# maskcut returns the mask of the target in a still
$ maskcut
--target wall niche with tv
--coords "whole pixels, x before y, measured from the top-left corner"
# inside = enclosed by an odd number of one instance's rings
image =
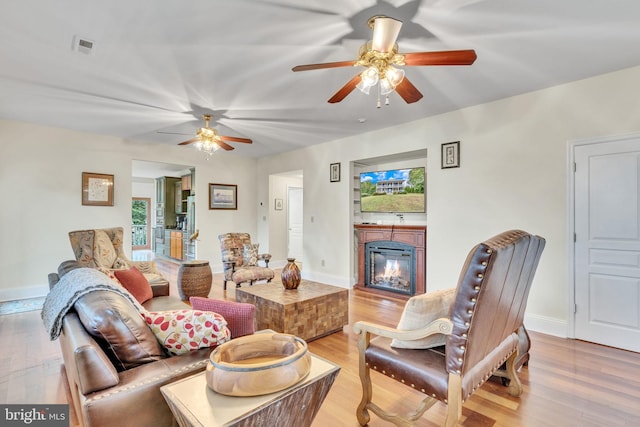
[[[426,173],[427,153],[426,149],[366,159],[362,159],[351,162],[353,197],[353,224],[376,224],[391,225],[395,224],[426,225]]]

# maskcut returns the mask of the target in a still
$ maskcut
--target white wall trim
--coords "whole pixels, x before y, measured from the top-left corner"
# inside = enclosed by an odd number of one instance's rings
[[[304,269],[301,273],[303,279],[331,285],[343,288],[349,289],[351,288],[350,279],[345,277],[313,272],[309,274],[305,274]]]
[[[525,313],[524,323],[527,330],[533,331],[549,335],[565,338],[567,338],[568,326],[567,322],[561,319],[554,318],[536,315],[526,315]]]
[[[17,300],[40,297],[46,296],[49,292],[49,288],[48,284],[43,284],[34,286],[26,287],[17,287],[4,289],[0,289],[0,301],[10,301]]]

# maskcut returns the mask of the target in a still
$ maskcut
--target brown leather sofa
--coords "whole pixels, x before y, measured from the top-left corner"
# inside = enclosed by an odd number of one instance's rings
[[[90,321],[104,327],[113,310],[123,317],[123,312],[133,309],[131,316],[141,318],[139,312],[121,295],[106,291],[96,291],[79,298],[74,308],[63,317],[62,331],[58,339],[61,347],[67,379],[71,393],[73,407],[82,426],[126,426],[130,425],[155,427],[177,425],[171,412],[159,390],[163,385],[204,370],[211,350],[207,348],[176,356],[169,357],[165,354],[155,354],[136,345],[127,350],[131,357],[140,359],[142,351],[144,357],[139,362],[124,364],[115,361],[109,347],[121,344],[119,335],[131,334],[131,326],[124,326],[128,321],[120,322],[121,327],[110,327],[111,339],[108,346],[86,328],[87,316],[95,316]],[[169,296],[169,283],[151,284],[154,297],[142,305],[149,311],[158,311],[190,308],[177,297]],[[75,261],[65,261],[58,267],[58,273],[49,274],[49,285],[51,290],[63,275],[75,268],[82,267]],[[228,324],[233,338],[253,332],[254,324],[245,322],[242,331],[233,331],[233,321]],[[154,336],[143,338],[134,330],[136,341],[143,346],[152,347]],[[108,306],[96,315],[96,307],[102,304]],[[235,304],[229,301],[220,304]]]

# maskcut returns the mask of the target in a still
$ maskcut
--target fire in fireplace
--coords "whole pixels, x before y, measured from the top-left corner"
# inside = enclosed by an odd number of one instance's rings
[[[415,279],[415,247],[402,243],[390,241],[373,241],[365,244],[365,286],[367,287],[385,290],[413,296],[416,290]]]

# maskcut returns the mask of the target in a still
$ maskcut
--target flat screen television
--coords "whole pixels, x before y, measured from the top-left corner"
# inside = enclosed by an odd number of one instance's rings
[[[360,173],[360,202],[361,212],[388,213],[425,213],[425,168],[420,166],[415,168],[397,169]]]

